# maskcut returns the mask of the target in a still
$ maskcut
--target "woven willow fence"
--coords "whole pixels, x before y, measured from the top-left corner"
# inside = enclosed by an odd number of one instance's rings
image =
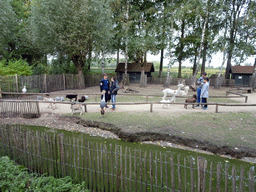
[[[0,100],[0,117],[21,117],[32,118],[36,118],[40,117],[39,101],[18,101],[4,100]]]
[[[155,151],[143,151],[115,145],[116,146],[99,144],[81,139],[65,136],[62,133],[57,135],[53,134],[30,130],[23,126],[17,125],[0,125],[0,155],[7,155],[20,164],[25,165],[31,171],[41,173],[45,173],[57,177],[71,176],[77,182],[85,182],[88,188],[93,191],[193,191],[246,191],[255,192],[255,179],[253,166],[248,170],[241,169],[237,170],[236,167],[229,168],[227,164],[218,163],[217,165],[207,161],[200,157],[196,161],[192,158],[174,158],[171,153],[163,153]]]
[[[16,76],[0,76],[0,83],[2,91],[3,92],[20,92],[23,88],[25,85],[28,91],[29,92],[50,92],[62,90],[75,89],[79,89],[79,76],[76,74],[68,74],[52,75],[48,75],[44,75],[22,76],[14,75]],[[99,85],[99,82],[103,75],[99,74],[88,74],[80,78],[84,79],[84,83],[85,87],[82,87],[83,89],[87,87],[92,86]]]

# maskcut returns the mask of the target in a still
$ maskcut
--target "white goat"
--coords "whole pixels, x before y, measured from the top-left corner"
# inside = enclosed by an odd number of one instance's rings
[[[169,100],[165,100],[162,98],[164,100],[159,101],[162,103],[162,108],[168,108],[169,107],[169,103],[175,102],[175,96],[174,96]]]
[[[71,107],[72,112],[71,115],[73,115],[76,110],[80,111],[80,115],[84,114],[83,113],[83,111],[82,104],[78,103],[72,102]]]
[[[179,95],[183,96],[188,94],[189,86],[185,86],[187,87],[184,87],[184,90],[180,90]]]
[[[49,102],[48,108],[52,108],[53,110],[57,109],[57,107],[55,103],[52,103],[52,101],[56,101],[55,100],[54,98],[48,98],[44,97],[43,100],[47,101],[51,101],[51,102],[50,104]]]
[[[163,100],[165,100],[167,95],[168,95],[168,94],[172,96],[172,97],[180,94],[180,90],[182,86],[183,87],[185,85],[181,84],[176,85],[178,86],[178,89],[177,90],[173,90],[168,88],[169,89],[164,89],[162,92],[164,93]]]

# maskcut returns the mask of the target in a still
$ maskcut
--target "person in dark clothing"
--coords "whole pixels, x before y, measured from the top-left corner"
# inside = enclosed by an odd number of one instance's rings
[[[116,99],[117,91],[118,91],[120,87],[119,88],[118,82],[115,77],[112,77],[111,80],[110,93],[111,97],[111,101],[113,104],[111,109],[114,111],[115,109],[115,104],[113,103],[116,103]]]
[[[106,104],[110,99],[109,94],[110,83],[108,79],[108,75],[105,73],[103,74],[103,78],[100,82],[100,91],[102,95],[103,93],[103,89],[105,92],[105,100]],[[103,96],[103,94],[101,97],[102,100]],[[107,104],[106,107],[107,108],[108,108]]]

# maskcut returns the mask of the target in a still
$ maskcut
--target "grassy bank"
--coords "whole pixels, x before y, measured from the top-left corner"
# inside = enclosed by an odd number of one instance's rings
[[[248,147],[255,148],[256,144],[256,132],[255,128],[256,122],[256,116],[252,113],[228,113],[224,114],[208,113],[174,114],[142,113],[133,113],[121,112],[119,113],[108,113],[104,116],[99,116],[99,113],[87,113],[82,116],[85,119],[104,122],[108,123],[112,123],[123,129],[123,131],[136,132],[147,131],[171,134],[173,134],[185,137],[209,141],[218,145],[227,145],[239,148],[240,147]]]

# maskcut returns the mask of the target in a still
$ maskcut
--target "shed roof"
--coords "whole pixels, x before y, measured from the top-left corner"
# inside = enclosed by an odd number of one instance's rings
[[[128,63],[127,66],[127,72],[141,72],[143,68],[142,67],[142,63]],[[145,62],[144,67],[145,72],[154,72],[154,68],[153,63],[146,63]],[[125,72],[125,63],[119,63],[116,68],[115,72]]]
[[[254,70],[254,66],[231,66],[231,72],[234,74],[253,74]]]

